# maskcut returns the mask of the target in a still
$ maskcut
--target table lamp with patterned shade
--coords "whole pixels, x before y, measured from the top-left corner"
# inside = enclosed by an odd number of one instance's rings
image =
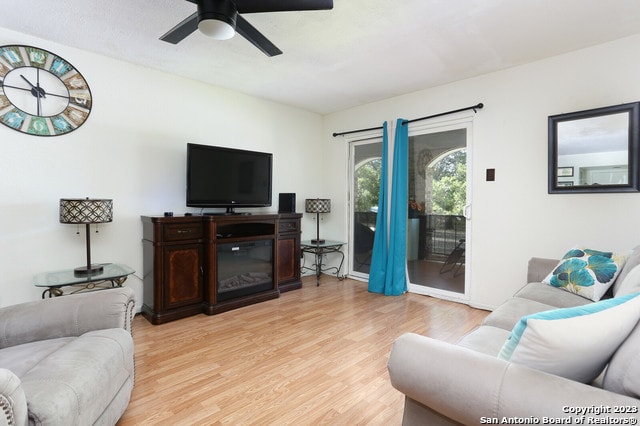
[[[312,239],[311,242],[313,244],[322,244],[326,241],[324,239],[320,239],[319,234],[319,218],[320,213],[329,213],[331,209],[331,199],[305,199],[305,213],[316,213],[317,229],[317,234],[316,239]]]
[[[94,265],[91,263],[90,240],[90,225],[93,224],[112,222],[113,201],[110,199],[81,199],[77,198],[73,199],[68,198],[66,199],[60,199],[59,216],[60,223],[69,224],[86,224],[86,266],[76,267],[73,272],[77,275],[89,275],[102,272],[104,266],[100,265]]]

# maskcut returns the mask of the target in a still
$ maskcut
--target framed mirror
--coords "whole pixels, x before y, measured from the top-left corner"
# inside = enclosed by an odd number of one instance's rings
[[[548,193],[625,192],[640,192],[639,179],[639,140],[640,102],[631,103],[576,112],[548,117],[548,144],[549,150]]]

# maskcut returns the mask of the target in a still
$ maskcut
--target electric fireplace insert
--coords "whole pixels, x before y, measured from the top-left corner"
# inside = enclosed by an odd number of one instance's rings
[[[224,301],[273,289],[274,285],[273,268],[273,239],[242,242],[217,243],[217,283],[216,288],[218,301]]]

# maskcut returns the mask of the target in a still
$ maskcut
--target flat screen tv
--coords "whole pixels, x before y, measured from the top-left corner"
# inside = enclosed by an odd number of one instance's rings
[[[187,206],[198,207],[214,207],[226,208],[226,213],[233,214],[236,207],[267,207],[272,205],[272,153],[267,153],[188,143],[187,148],[187,183],[186,200]]]

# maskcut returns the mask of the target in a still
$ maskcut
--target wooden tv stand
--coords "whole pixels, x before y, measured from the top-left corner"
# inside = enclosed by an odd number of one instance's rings
[[[280,292],[296,289],[302,286],[300,278],[300,221],[303,214],[295,213],[282,214],[177,216],[142,216],[143,228],[143,299],[142,314],[154,325],[201,313],[211,315],[248,305],[279,297]],[[263,279],[270,275],[271,281],[256,286],[238,290],[224,288],[231,279],[225,280],[224,285],[219,285],[220,274],[218,259],[231,259],[231,268],[235,267],[241,272],[246,272],[242,263],[235,265],[234,255],[249,247],[255,247],[251,250],[267,253],[260,261],[264,272],[252,274]],[[223,270],[229,270],[225,263]]]

